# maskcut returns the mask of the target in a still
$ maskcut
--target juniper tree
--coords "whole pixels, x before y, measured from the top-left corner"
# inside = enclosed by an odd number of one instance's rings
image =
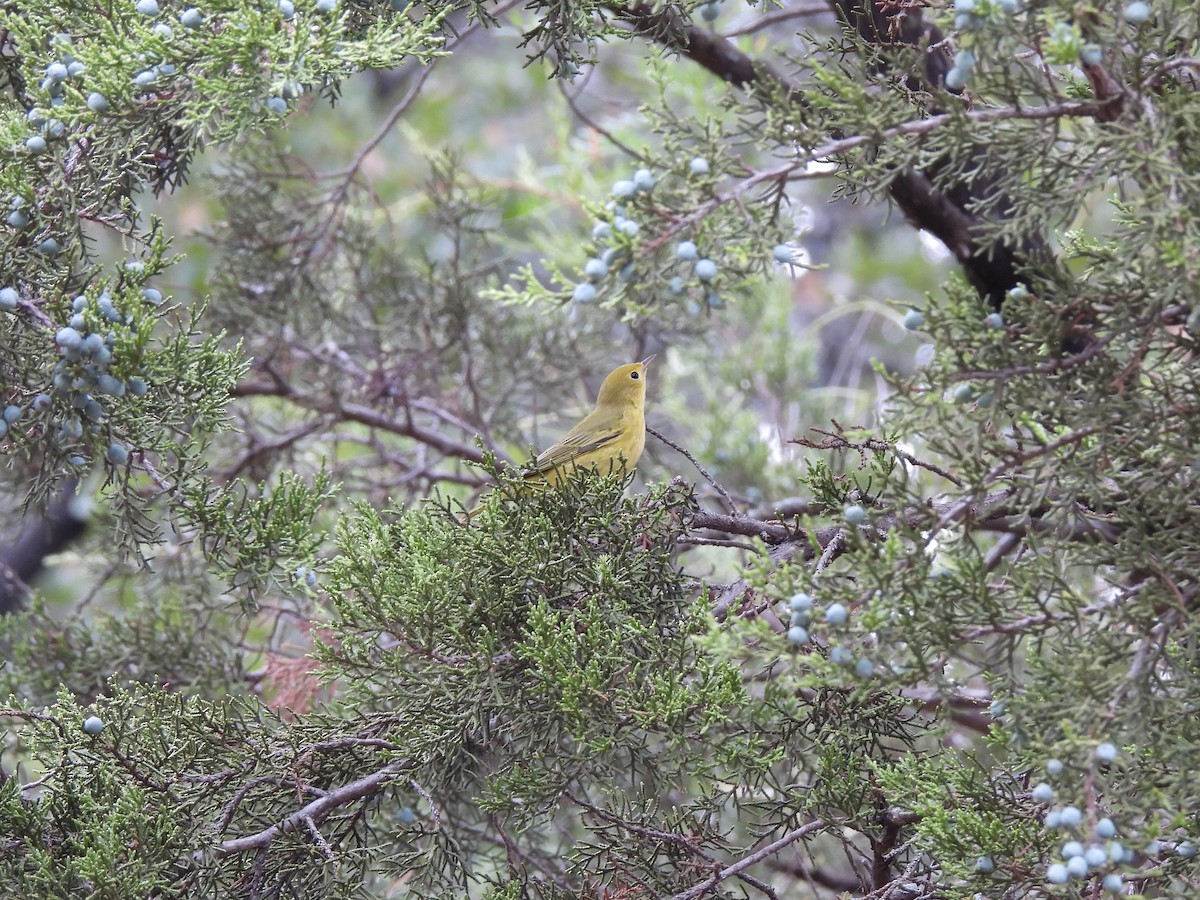
[[[415,5],[355,2],[177,5],[141,0],[103,8],[45,2],[3,8],[0,310],[6,541],[2,885],[12,896],[875,897],[1193,895],[1196,881],[1196,497],[1197,11],[1180,0],[1093,5],[986,0],[927,5],[848,1],[774,8],[594,3]],[[528,494],[516,468],[606,370],[658,351],[651,377],[652,440],[637,478],[579,476],[558,490]],[[467,520],[463,506],[486,487],[483,512]]]

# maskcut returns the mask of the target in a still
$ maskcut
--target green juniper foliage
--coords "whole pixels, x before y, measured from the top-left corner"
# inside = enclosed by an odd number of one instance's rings
[[[1193,3],[958,0],[919,7],[848,0],[812,5],[430,4],[357,0],[38,2],[0,4],[0,651],[5,731],[0,784],[0,895],[26,897],[828,898],[1194,896],[1197,890],[1198,557],[1200,160],[1200,14]],[[649,422],[671,442],[650,441],[636,477],[577,476],[561,489],[529,492],[514,463],[562,432],[612,365],[652,354]],[[82,538],[61,522],[64,507],[88,520]]]

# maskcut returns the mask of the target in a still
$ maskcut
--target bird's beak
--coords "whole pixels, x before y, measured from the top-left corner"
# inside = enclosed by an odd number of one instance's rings
[[[645,366],[649,364],[653,360],[656,358],[656,354],[652,354],[647,357],[641,361],[641,364]]]

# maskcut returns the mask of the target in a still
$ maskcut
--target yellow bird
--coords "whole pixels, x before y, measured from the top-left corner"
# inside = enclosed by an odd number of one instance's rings
[[[654,359],[652,355],[640,362],[623,365],[612,371],[603,381],[594,409],[559,441],[541,453],[525,473],[525,481],[532,484],[543,483],[558,486],[577,469],[596,470],[603,476],[618,471],[632,471],[641,457],[645,443],[645,419],[644,414],[647,366]],[[478,506],[467,515],[474,516],[482,506]]]

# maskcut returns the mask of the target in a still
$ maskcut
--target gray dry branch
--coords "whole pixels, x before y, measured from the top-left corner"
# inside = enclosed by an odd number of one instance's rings
[[[330,790],[273,825],[256,833],[224,841],[212,848],[220,855],[228,855],[263,849],[279,836],[302,830],[311,831],[336,810],[372,796],[384,790],[402,774],[409,764],[403,761],[394,761],[373,773],[337,788]]]

